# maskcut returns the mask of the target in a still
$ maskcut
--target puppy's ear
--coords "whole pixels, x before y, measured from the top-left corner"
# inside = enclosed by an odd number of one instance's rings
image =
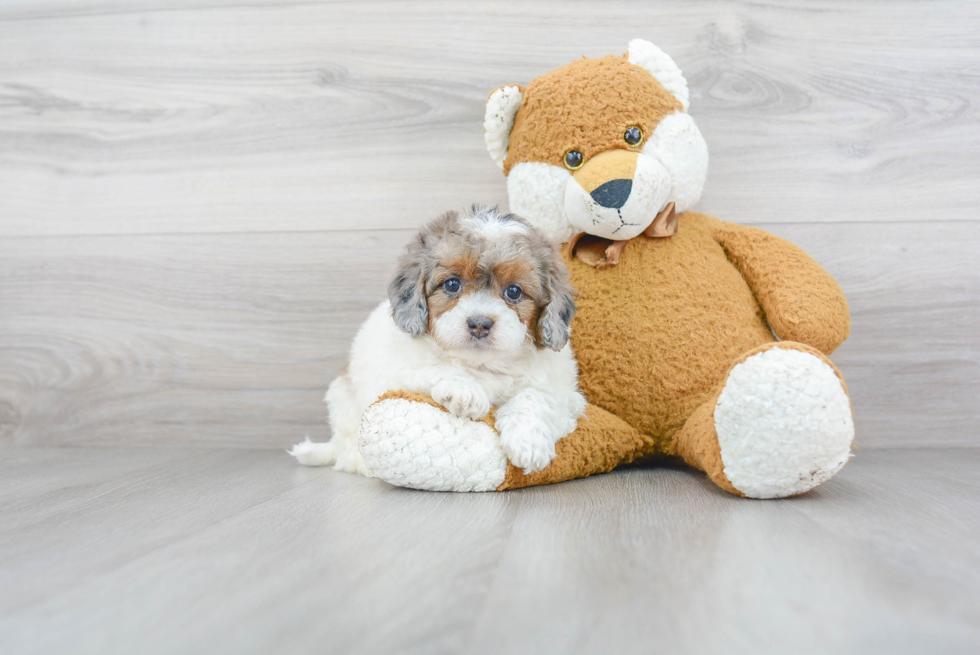
[[[400,329],[414,336],[421,336],[426,333],[428,326],[428,310],[425,292],[426,270],[423,257],[424,239],[419,235],[399,261],[398,270],[388,287],[388,295],[391,306],[393,320]]]
[[[458,220],[458,212],[450,211],[423,225],[399,260],[397,272],[388,287],[388,295],[391,306],[393,320],[400,329],[414,336],[423,336],[428,330],[429,313],[427,304],[426,285],[427,279],[435,269],[436,261],[433,253],[436,246],[451,230]]]
[[[539,342],[555,351],[559,351],[567,344],[570,334],[570,325],[576,310],[574,299],[574,291],[568,280],[568,273],[563,262],[556,256],[552,256],[542,276],[542,282],[549,295],[549,302],[545,307],[538,322]]]

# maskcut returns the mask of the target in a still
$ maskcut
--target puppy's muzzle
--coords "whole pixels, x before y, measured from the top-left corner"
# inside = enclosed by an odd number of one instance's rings
[[[468,318],[467,324],[470,334],[477,339],[482,339],[488,336],[495,322],[490,318],[486,316],[473,316]]]

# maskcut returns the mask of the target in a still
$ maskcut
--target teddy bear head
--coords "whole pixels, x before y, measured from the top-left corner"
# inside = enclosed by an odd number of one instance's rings
[[[630,41],[627,54],[594,59],[583,58],[537,78],[524,87],[518,85],[502,86],[491,93],[487,101],[484,127],[488,151],[507,176],[510,210],[530,220],[558,245],[581,232],[616,241],[628,240],[648,230],[656,217],[671,208],[680,214],[699,200],[707,173],[707,145],[688,112],[688,84],[672,59],[653,44],[640,39]]]

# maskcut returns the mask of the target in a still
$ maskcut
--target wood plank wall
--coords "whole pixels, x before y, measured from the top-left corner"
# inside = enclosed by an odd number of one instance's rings
[[[980,4],[972,2],[747,2],[687,0],[656,2],[338,2],[13,0],[0,5],[0,444],[189,444],[276,448],[308,435],[327,438],[322,392],[342,364],[352,332],[381,295],[394,258],[415,225],[439,212],[477,201],[506,205],[505,180],[483,150],[482,109],[487,92],[504,83],[521,83],[578,57],[622,53],[631,37],[648,38],[672,54],[690,81],[692,110],[713,157],[701,211],[762,227],[802,245],[842,282],[854,315],[852,338],[834,355],[852,390],[860,443],[865,447],[976,446],[980,410]]]

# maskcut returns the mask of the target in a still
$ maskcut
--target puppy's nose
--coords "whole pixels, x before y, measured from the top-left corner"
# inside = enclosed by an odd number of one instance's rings
[[[468,318],[467,323],[470,334],[479,339],[485,338],[489,334],[494,322],[492,319],[486,316],[473,316]]]
[[[603,184],[591,192],[591,197],[600,205],[607,208],[612,208],[619,209],[626,203],[630,195],[632,184],[632,179],[614,179]]]

